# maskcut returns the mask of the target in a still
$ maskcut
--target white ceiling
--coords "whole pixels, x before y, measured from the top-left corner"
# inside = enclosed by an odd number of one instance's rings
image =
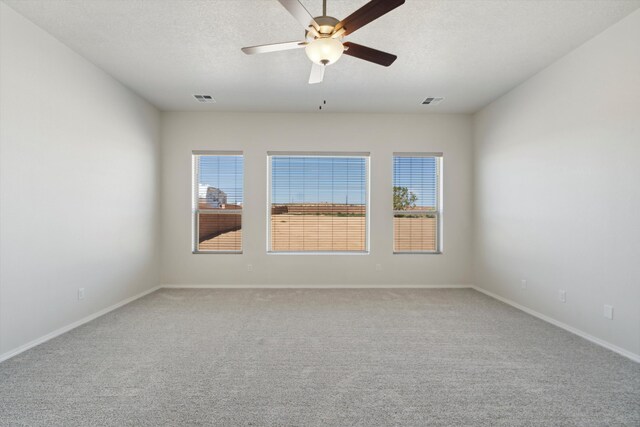
[[[292,111],[315,111],[323,98],[327,100],[326,111],[396,112],[474,112],[639,7],[640,0],[497,1],[407,0],[405,4],[344,39],[397,54],[398,60],[387,68],[345,56],[326,70],[324,84],[307,85],[310,64],[302,49],[247,57],[239,49],[244,46],[302,39],[303,32],[297,21],[275,0],[5,0],[5,2],[163,110]],[[368,0],[328,0],[328,14],[342,19]],[[321,15],[322,0],[301,0],[313,15]],[[444,96],[446,101],[437,106],[422,106],[421,101],[428,96]],[[192,94],[212,94],[217,104],[198,104]]]

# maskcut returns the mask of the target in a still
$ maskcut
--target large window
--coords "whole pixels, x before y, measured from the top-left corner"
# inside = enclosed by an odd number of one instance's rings
[[[194,185],[193,192],[193,221],[194,227],[193,250],[197,253],[242,253],[242,218],[243,196],[243,157],[241,152],[193,152]]]
[[[441,173],[442,155],[438,153],[394,153],[393,160],[393,202],[394,224],[394,253],[439,253],[441,249]]]
[[[268,251],[288,253],[366,253],[368,249],[368,174],[369,157],[368,153],[269,153],[269,188]]]

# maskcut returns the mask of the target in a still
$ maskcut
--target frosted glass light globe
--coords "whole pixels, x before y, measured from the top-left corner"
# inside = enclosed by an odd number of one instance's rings
[[[312,41],[306,46],[305,51],[309,59],[313,62],[320,65],[327,65],[332,64],[340,58],[344,50],[343,44],[337,39],[326,37],[318,38]]]

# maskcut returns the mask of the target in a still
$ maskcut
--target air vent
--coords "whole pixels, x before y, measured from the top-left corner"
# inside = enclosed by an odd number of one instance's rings
[[[421,103],[424,105],[437,105],[442,102],[444,98],[442,97],[428,97]]]
[[[199,102],[204,103],[214,103],[216,102],[214,98],[212,96],[208,95],[194,95],[195,99]]]

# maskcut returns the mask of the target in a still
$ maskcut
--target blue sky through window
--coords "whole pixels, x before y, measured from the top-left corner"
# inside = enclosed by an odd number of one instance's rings
[[[366,204],[366,158],[362,157],[296,156],[272,156],[271,161],[272,176],[271,183],[271,200],[273,204],[304,203],[364,204]]]
[[[438,159],[434,157],[406,157],[394,156],[393,163],[393,187],[405,187],[417,197],[416,203],[416,207],[425,208],[423,207],[432,208],[436,206],[436,202],[438,189],[437,166]]]
[[[202,155],[198,157],[199,179],[199,198],[206,198],[207,187],[212,187],[222,190],[227,196],[227,204],[243,205],[243,156],[239,155]]]
[[[365,157],[323,156],[272,156],[272,172],[271,193],[272,203],[280,204],[291,203],[311,203],[366,204],[366,161]],[[214,187],[226,192],[228,204],[243,204],[243,177],[244,163],[242,155],[202,155],[198,157],[200,197],[205,197],[207,187]],[[437,174],[437,157],[397,157],[393,158],[393,186],[405,187],[417,197],[416,207],[435,207],[438,189]]]

